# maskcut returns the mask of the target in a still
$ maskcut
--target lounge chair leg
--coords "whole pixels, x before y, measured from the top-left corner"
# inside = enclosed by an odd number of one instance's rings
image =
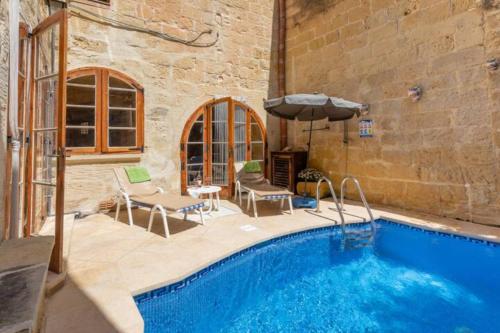
[[[118,197],[117,202],[117,204],[115,216],[115,221],[117,221],[119,216],[120,209],[121,203],[121,199],[122,198]]]
[[[154,216],[157,210],[159,211],[162,217],[165,232],[165,236],[167,239],[170,235],[168,226],[167,215],[165,210],[162,206],[158,205],[155,205],[151,210],[148,226],[148,232],[150,232],[152,228],[152,224],[154,220]]]
[[[251,192],[248,192],[247,197],[247,210],[248,212],[250,208],[250,204],[252,193],[254,192],[249,191]]]
[[[132,226],[133,226],[134,222],[133,224],[133,217],[131,208],[131,204],[130,200],[127,200],[126,202],[128,215],[129,225]]]
[[[165,237],[168,238],[170,236],[168,224],[166,211],[165,211],[163,207],[159,207],[160,213],[162,217],[163,221],[164,229],[165,233]]]
[[[256,204],[255,194],[256,193],[252,192],[252,200],[254,215],[255,218],[258,218],[258,216]]]
[[[152,224],[154,220],[154,217],[156,212],[155,209],[156,211],[156,206],[152,207],[154,208],[151,208],[149,220],[148,225],[147,231],[150,232],[152,227]]]
[[[290,212],[290,213],[292,216],[294,212],[293,211],[292,197],[290,196],[288,196],[288,200]]]
[[[216,200],[217,206],[216,210],[219,211],[220,211],[221,206],[220,203],[220,199],[219,192],[216,192]]]
[[[235,202],[239,196],[239,204],[241,207],[242,203],[242,200],[241,185],[238,181],[235,186]]]
[[[201,208],[197,211],[199,211],[201,223],[203,225],[205,225],[203,210]]]

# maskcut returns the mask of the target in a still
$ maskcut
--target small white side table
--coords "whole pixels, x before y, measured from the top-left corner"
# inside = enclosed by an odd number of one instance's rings
[[[219,192],[221,191],[221,187],[217,186],[203,186],[199,187],[197,186],[187,188],[188,193],[194,198],[198,198],[202,195],[208,195],[208,209],[203,211],[204,213],[208,214],[212,212],[215,205],[215,210],[219,211],[220,207],[220,201]],[[216,199],[216,203],[214,206],[214,192]]]

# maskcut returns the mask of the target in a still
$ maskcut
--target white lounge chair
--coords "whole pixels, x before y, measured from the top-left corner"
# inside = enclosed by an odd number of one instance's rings
[[[165,193],[160,187],[155,187],[151,181],[136,183],[131,183],[124,168],[113,168],[120,189],[115,218],[115,222],[118,218],[120,207],[120,203],[123,198],[127,208],[129,225],[133,225],[133,218],[131,209],[133,205],[150,209],[150,214],[148,226],[150,232],[156,211],[160,213],[162,217],[166,237],[170,236],[167,220],[167,212],[179,212],[184,213],[184,220],[186,220],[188,211],[196,210],[200,213],[201,224],[204,224],[204,219],[202,209],[204,205],[204,200],[194,198],[185,196],[175,195]]]
[[[242,192],[248,192],[247,205],[247,210],[250,210],[250,202],[252,202],[254,217],[258,217],[256,201],[256,197],[266,200],[274,201],[281,200],[280,209],[283,210],[284,200],[288,200],[290,214],[293,214],[293,210],[292,199],[293,193],[285,188],[272,185],[270,183],[264,176],[262,172],[258,173],[247,173],[244,168],[245,162],[238,162],[234,164],[236,181],[235,188],[235,201],[239,199],[240,207],[242,204]],[[261,168],[263,171],[263,167],[261,164]]]

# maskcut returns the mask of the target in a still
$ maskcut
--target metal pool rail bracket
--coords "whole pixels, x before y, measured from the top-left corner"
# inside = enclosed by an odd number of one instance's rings
[[[330,192],[332,196],[341,220],[341,226],[343,237],[343,243],[342,248],[356,248],[363,247],[371,243],[374,238],[376,229],[373,215],[362,190],[358,180],[351,176],[346,176],[341,183],[341,203],[339,204],[337,197],[333,188],[332,182],[327,178],[323,177],[317,182],[316,193],[317,206],[316,213],[320,213],[320,197],[319,192],[321,183],[325,182],[328,184]],[[346,184],[349,180],[353,181],[361,198],[363,204],[367,211],[370,218],[370,230],[362,231],[347,231],[345,227],[344,210],[344,197]]]
[[[342,232],[345,236],[345,221],[342,208],[340,206],[335,193],[332,183],[328,178],[323,176],[324,177],[321,177],[317,183],[316,192],[316,198],[317,204],[316,213],[321,213],[320,206],[320,197],[319,192],[320,186],[322,182],[326,182],[328,184],[330,192],[332,195],[340,217],[341,221],[341,226]]]
[[[375,232],[375,224],[373,215],[370,207],[366,199],[359,182],[355,177],[351,176],[347,176],[342,180],[341,185],[341,192],[340,197],[341,195],[341,200],[340,209],[344,210],[344,202],[345,188],[347,181],[352,180],[355,185],[357,189],[361,199],[364,206],[367,211],[370,218],[370,226],[373,236]]]

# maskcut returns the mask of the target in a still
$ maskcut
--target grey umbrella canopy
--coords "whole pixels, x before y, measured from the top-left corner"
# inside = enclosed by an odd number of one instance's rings
[[[264,101],[264,108],[271,114],[278,117],[291,120],[296,119],[300,121],[310,121],[328,118],[329,121],[338,121],[350,119],[357,113],[358,117],[363,104],[348,101],[341,98],[327,96],[323,94],[295,94]]]
[[[264,101],[264,107],[268,113],[274,116],[291,120],[296,119],[300,121],[310,121],[309,137],[308,144],[308,161],[310,151],[313,127],[312,126],[313,121],[328,118],[329,121],[341,121],[351,119],[355,114],[359,117],[361,110],[365,105],[349,101],[340,98],[327,96],[323,94],[294,94]]]

